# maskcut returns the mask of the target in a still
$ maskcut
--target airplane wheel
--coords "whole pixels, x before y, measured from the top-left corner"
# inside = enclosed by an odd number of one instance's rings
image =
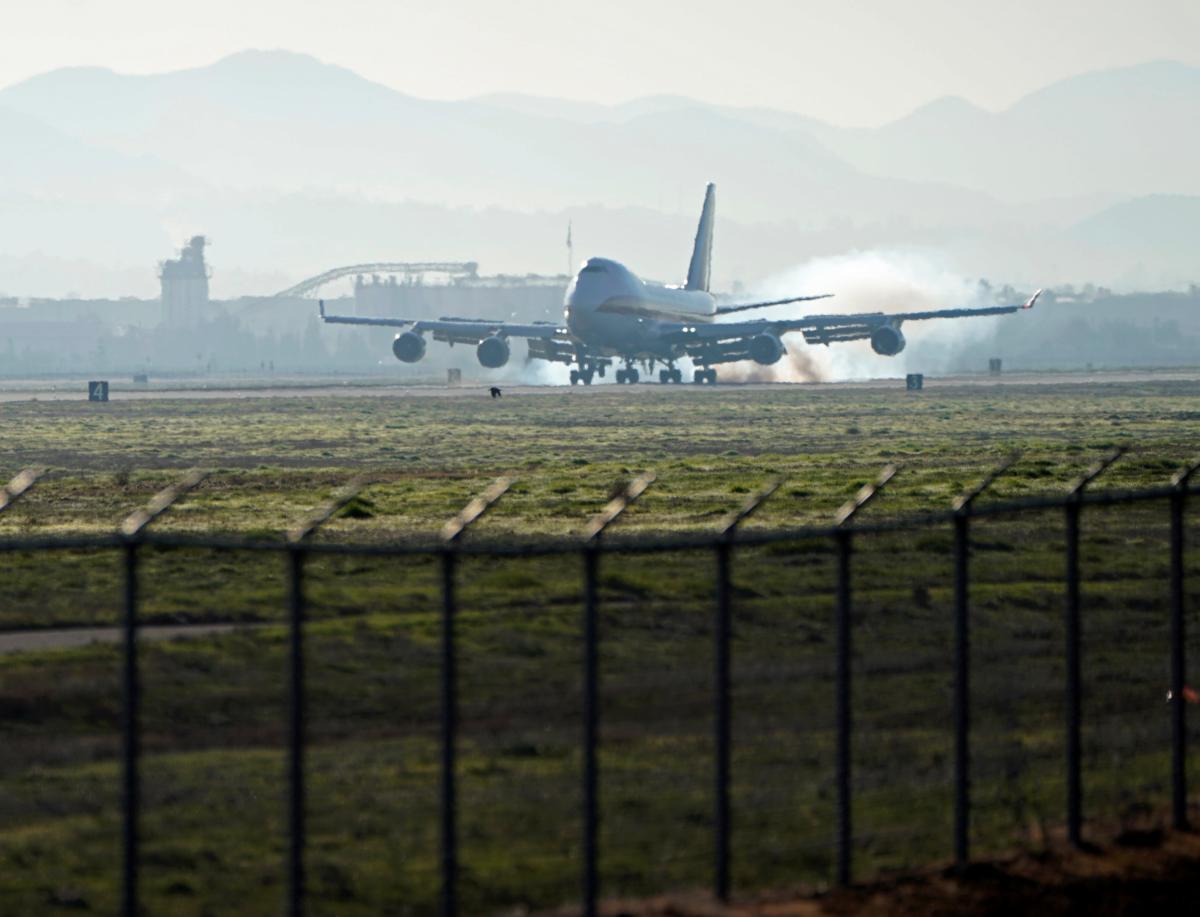
[[[625,384],[627,380],[627,372],[623,369],[618,369],[616,373],[615,377],[617,384]]]
[[[578,370],[572,369],[570,372],[570,385],[577,385],[580,381],[580,374]]]
[[[678,369],[673,369],[671,372],[671,381],[677,384],[682,383],[682,372]]]
[[[626,372],[626,378],[629,384],[636,384],[639,382],[640,376],[638,369],[628,369]]]
[[[593,373],[590,369],[585,371],[581,372],[580,376],[581,380],[584,385],[591,385],[593,380]]]
[[[667,384],[673,380],[673,376],[670,370],[662,369],[659,373],[659,379],[661,384]]]
[[[708,369],[706,373],[707,379],[708,384],[713,385],[717,384],[717,371],[714,369]]]
[[[706,374],[704,370],[695,370],[693,378],[693,384],[703,384],[706,379]]]

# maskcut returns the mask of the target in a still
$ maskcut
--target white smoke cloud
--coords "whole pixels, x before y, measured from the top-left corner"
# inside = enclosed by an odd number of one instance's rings
[[[815,259],[770,277],[755,286],[753,292],[740,295],[739,300],[777,299],[792,295],[834,293],[834,298],[781,306],[729,317],[727,321],[792,317],[805,314],[892,313],[995,305],[989,289],[956,271],[933,254],[884,250]],[[894,358],[875,354],[868,341],[809,346],[798,332],[784,337],[788,354],[775,365],[765,366],[749,361],[721,365],[717,368],[723,382],[802,382],[856,380],[902,376],[909,372],[942,373],[962,368],[957,356],[965,345],[991,336],[997,317],[908,322],[903,329],[908,341],[906,349]],[[518,377],[528,385],[564,385],[568,383],[569,367],[535,360],[523,364]],[[678,362],[686,381],[691,379],[691,364],[686,358]]]
[[[755,317],[776,318],[808,313],[841,314],[864,312],[890,313],[994,305],[988,290],[975,281],[960,274],[931,254],[897,251],[865,251],[842,256],[819,258],[766,279],[746,299],[771,299],[800,294],[834,293],[831,299],[771,308],[748,314]],[[908,341],[907,349],[894,358],[875,354],[867,341],[809,346],[798,333],[784,338],[790,357],[771,367],[739,364],[721,368],[722,379],[735,379],[746,373],[750,380],[790,381],[847,380],[901,376],[908,372],[944,372],[958,368],[957,355],[965,344],[990,336],[996,317],[909,322],[903,329]]]
[[[567,364],[556,363],[535,359],[526,360],[521,358],[517,358],[521,364],[520,372],[518,378],[521,384],[532,385],[560,386],[569,384],[570,374],[570,368]]]

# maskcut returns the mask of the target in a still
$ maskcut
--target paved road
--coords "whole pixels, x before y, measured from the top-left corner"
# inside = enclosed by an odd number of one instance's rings
[[[105,644],[116,644],[122,639],[123,631],[115,626],[95,628],[72,628],[0,633],[0,655],[23,652],[71,649],[98,643]],[[216,624],[145,626],[138,629],[139,640],[165,640],[195,638],[231,632],[240,628],[258,625]]]

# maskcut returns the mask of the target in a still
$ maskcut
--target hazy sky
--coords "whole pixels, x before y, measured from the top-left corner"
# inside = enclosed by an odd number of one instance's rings
[[[961,95],[987,108],[1001,108],[1050,81],[1089,70],[1169,58],[1200,65],[1200,2],[1196,0],[1007,0],[1003,3],[968,0],[820,0],[439,0],[209,0],[185,4],[146,0],[0,0],[0,87],[63,65],[101,65],[125,72],[153,72],[201,65],[244,48],[286,48],[346,66],[403,92],[434,98],[455,98],[506,90],[611,103],[655,93],[685,94],[716,102],[785,108],[844,124],[874,124],[895,118],[940,95]]]

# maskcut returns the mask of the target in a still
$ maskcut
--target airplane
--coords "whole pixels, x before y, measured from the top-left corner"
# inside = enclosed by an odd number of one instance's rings
[[[571,384],[589,385],[618,359],[624,365],[615,372],[617,383],[638,383],[638,362],[651,371],[660,362],[659,383],[683,382],[676,362],[687,356],[695,367],[693,383],[716,384],[718,364],[750,359],[765,366],[776,363],[787,353],[782,336],[799,330],[809,345],[869,339],[874,352],[889,357],[900,353],[907,344],[900,325],[907,321],[1007,314],[1034,307],[1041,289],[1021,305],[898,313],[819,314],[796,317],[723,322],[717,320],[732,313],[827,298],[834,294],[800,295],[769,301],[719,305],[709,289],[715,208],[715,186],[711,182],[707,187],[685,283],[676,287],[644,281],[617,260],[590,257],[571,281],[565,294],[563,323],[535,322],[528,324],[448,317],[435,320],[334,315],[326,314],[323,299],[318,308],[323,322],[404,328],[393,340],[393,353],[401,362],[416,363],[426,354],[426,333],[436,341],[475,346],[480,365],[492,369],[503,367],[511,357],[510,338],[525,338],[529,358],[568,364]]]

